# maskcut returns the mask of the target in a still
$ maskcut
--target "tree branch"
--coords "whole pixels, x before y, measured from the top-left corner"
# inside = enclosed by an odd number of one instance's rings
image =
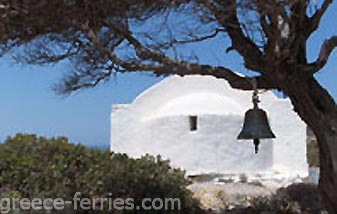
[[[79,84],[73,85],[74,84],[70,85],[66,84],[66,87],[64,87],[64,84],[65,83],[56,85],[55,89],[58,93],[63,94],[69,94],[73,92],[77,91],[81,89],[88,88],[92,88],[96,86],[105,80],[109,78],[112,74],[112,70],[107,71],[109,72],[100,73],[92,82],[87,82]],[[66,79],[65,81],[67,82]]]
[[[279,34],[277,26],[277,14],[275,10],[274,2],[266,2],[264,1],[262,2],[258,0],[254,0],[253,2],[256,7],[256,11],[259,13],[260,19],[259,19],[261,27],[263,31],[266,36],[267,40],[266,44],[264,46],[264,52],[267,53],[273,53],[275,49],[275,44],[277,39],[275,37]],[[269,19],[270,23],[268,23],[266,19]],[[273,6],[272,8],[270,5],[271,3]]]
[[[199,42],[214,38],[221,32],[223,32],[226,30],[218,28],[214,30],[214,32],[208,35],[203,36],[194,38],[187,40],[175,40],[175,38],[172,42],[172,43],[177,44],[187,44],[192,43]]]
[[[324,0],[324,1],[320,9],[317,10],[315,14],[311,17],[309,19],[309,27],[307,32],[307,36],[310,36],[311,33],[317,30],[321,20],[323,16],[329,7],[333,0]]]
[[[138,61],[128,62],[121,59],[114,53],[107,48],[98,43],[93,32],[89,30],[88,37],[94,44],[96,48],[102,53],[108,56],[112,62],[123,68],[129,72],[134,72],[151,71],[157,75],[167,75],[176,74],[181,76],[190,75],[210,75],[220,79],[226,79],[232,87],[243,90],[254,90],[249,79],[251,78],[241,76],[227,68],[221,66],[199,65],[201,64],[190,63],[183,61],[179,61],[173,60],[164,54],[158,53],[143,47],[143,45],[137,39],[133,37],[131,32],[127,30],[118,29],[120,34],[124,36],[127,41],[135,48],[137,56],[142,60],[148,61],[149,60],[155,62],[154,64],[145,64]],[[273,86],[262,76],[256,77],[258,84],[259,89],[269,89],[278,88]],[[114,69],[119,72],[125,72],[125,71]]]
[[[224,2],[221,0],[217,0],[217,5],[213,5],[206,1],[201,1],[208,9],[212,11],[218,21],[226,30],[232,42],[232,46],[244,59],[245,67],[251,70],[259,72],[263,72],[262,62],[263,58],[262,57],[262,53],[253,41],[244,34],[237,16],[237,5],[235,0],[232,0]]]
[[[315,73],[322,69],[326,64],[332,52],[337,46],[337,36],[333,36],[329,39],[325,40],[322,46],[321,47],[319,55],[316,61],[310,64],[309,64],[305,70],[311,72],[311,73]]]
[[[125,69],[129,72],[136,72],[151,71],[157,75],[171,75],[175,74],[180,76],[193,75],[209,75],[213,76],[217,78],[226,80],[234,88],[244,90],[253,90],[253,86],[251,84],[250,78],[241,76],[232,71],[227,68],[220,66],[214,66],[197,64],[178,61],[171,61],[165,60],[167,64],[155,65],[149,65],[140,63],[132,62],[126,62],[122,60],[118,59],[111,53],[110,56],[114,61],[115,63],[119,65]],[[255,77],[257,80],[259,89],[265,89],[269,90],[278,87],[273,87],[266,79],[261,76]]]
[[[139,55],[146,59],[152,59],[156,61],[161,61],[160,65],[151,65],[134,62],[126,62],[120,59],[114,54],[110,52],[109,55],[112,60],[117,64],[124,68],[129,72],[134,72],[151,71],[157,75],[170,75],[175,74],[180,76],[191,75],[210,75],[220,79],[223,79],[229,82],[230,85],[234,88],[244,90],[253,90],[253,86],[251,85],[250,78],[241,76],[227,68],[220,66],[215,66],[205,65],[190,63],[182,61],[175,61],[163,55],[159,55],[148,50],[142,50]],[[257,77],[258,85],[258,89],[272,89],[278,87],[272,87],[269,81],[261,76]]]
[[[178,40],[174,38],[173,38],[167,42],[163,42],[153,45],[147,45],[148,48],[155,49],[163,48],[166,49],[175,45],[181,45],[194,43],[201,42],[207,40],[212,39],[218,36],[220,33],[225,32],[226,32],[225,29],[220,28],[216,28],[214,31],[209,34],[202,36],[197,37],[197,36],[192,37],[192,36],[189,38]],[[151,39],[149,40],[155,41],[155,39],[151,36],[147,34],[145,34],[146,38]]]

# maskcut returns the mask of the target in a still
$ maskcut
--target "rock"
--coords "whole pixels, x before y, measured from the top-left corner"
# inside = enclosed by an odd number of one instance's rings
[[[258,186],[247,183],[224,183],[206,182],[201,183],[195,183],[187,187],[194,193],[194,197],[200,201],[202,208],[206,210],[210,209],[216,211],[218,211],[226,209],[230,209],[236,206],[250,207],[250,202],[253,198],[261,196],[265,196],[266,197],[272,195],[274,191],[265,187]]]

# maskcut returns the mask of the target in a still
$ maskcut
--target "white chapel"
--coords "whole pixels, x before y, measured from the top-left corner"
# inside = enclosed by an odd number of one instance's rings
[[[276,136],[276,139],[261,140],[259,153],[255,154],[252,140],[236,140],[242,128],[245,112],[253,106],[251,100],[252,92],[234,89],[224,80],[209,76],[192,75],[183,77],[172,76],[165,79],[144,91],[131,104],[123,104],[113,105],[111,115],[111,151],[125,153],[132,157],[140,157],[146,154],[159,155],[170,160],[173,166],[183,168],[190,175],[213,173],[226,174],[247,174],[292,177],[308,177],[308,169],[306,149],[306,126],[294,111],[291,102],[287,99],[279,98],[269,91],[260,94],[261,103],[258,105],[267,112],[271,128]]]

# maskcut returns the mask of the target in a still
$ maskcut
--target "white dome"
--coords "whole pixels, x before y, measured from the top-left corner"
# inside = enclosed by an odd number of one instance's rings
[[[171,76],[156,84],[145,91],[136,98],[131,105],[133,109],[142,120],[157,118],[175,115],[208,114],[228,115],[233,114],[243,115],[248,108],[252,107],[251,98],[251,91],[242,91],[231,88],[227,81],[210,76],[191,75],[182,77],[178,76]],[[263,95],[268,100],[277,98],[270,92],[268,92]]]
[[[196,93],[183,96],[173,99],[166,103],[162,106],[157,109],[150,119],[154,118],[170,116],[179,115],[189,115],[212,114],[219,114],[223,115],[230,114],[238,114],[240,115],[243,110],[241,106],[234,100],[229,97],[223,96],[215,93],[199,92],[201,93]]]

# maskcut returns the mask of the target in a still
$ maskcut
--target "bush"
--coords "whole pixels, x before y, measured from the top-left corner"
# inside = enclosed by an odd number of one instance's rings
[[[192,193],[185,187],[191,183],[185,177],[185,172],[181,170],[171,168],[168,161],[164,161],[159,157],[146,156],[139,159],[130,159],[126,155],[110,153],[109,151],[101,151],[87,148],[81,145],[69,144],[67,138],[55,138],[49,139],[32,135],[17,134],[14,138],[8,138],[4,144],[0,144],[0,194],[4,197],[10,195],[15,195],[16,197],[35,198],[62,198],[66,200],[72,200],[75,193],[81,191],[82,197],[91,198],[103,198],[108,196],[112,198],[135,198],[135,204],[140,204],[141,199],[146,198],[180,198],[181,202],[181,211],[141,211],[131,210],[122,212],[126,213],[199,213],[198,204],[192,197]],[[70,211],[71,209],[66,213],[100,213],[97,211],[93,212],[83,211]]]
[[[317,140],[313,139],[308,139],[307,142],[307,152],[308,162],[310,167],[319,167],[319,150]]]

